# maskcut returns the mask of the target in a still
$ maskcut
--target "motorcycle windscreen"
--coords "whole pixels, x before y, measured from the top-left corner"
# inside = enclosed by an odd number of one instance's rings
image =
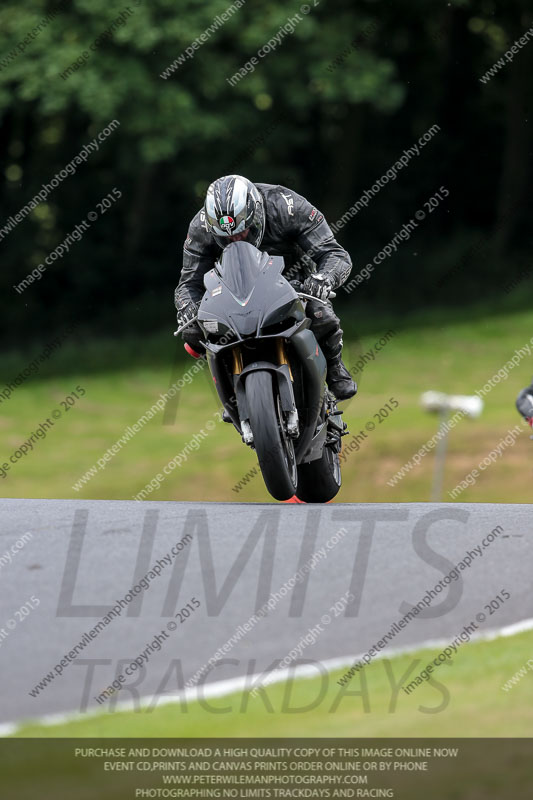
[[[252,294],[258,279],[263,263],[268,257],[253,246],[245,242],[236,242],[229,245],[224,249],[221,259],[219,270],[223,282],[235,299],[243,306],[247,304]]]

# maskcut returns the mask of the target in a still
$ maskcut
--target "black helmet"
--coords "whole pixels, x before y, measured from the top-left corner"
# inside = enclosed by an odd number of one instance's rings
[[[223,248],[229,243],[243,239],[256,247],[260,245],[263,237],[265,225],[265,214],[263,198],[254,184],[244,177],[237,175],[230,175],[215,180],[208,188],[204,207],[208,227],[218,244]]]

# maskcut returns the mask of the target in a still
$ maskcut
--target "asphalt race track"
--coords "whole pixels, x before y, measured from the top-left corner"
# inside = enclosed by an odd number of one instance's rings
[[[432,589],[436,593],[430,604],[398,632],[390,646],[394,648],[437,638],[454,638],[482,612],[487,617],[478,629],[483,632],[533,617],[531,507],[526,505],[386,504],[333,504],[327,506],[111,501],[22,500],[2,500],[2,529],[0,535],[0,674],[2,690],[0,722],[35,718],[49,713],[82,710],[98,705],[94,699],[144,651],[149,660],[124,681],[120,699],[175,693],[241,628],[237,641],[222,652],[223,661],[195,678],[201,683],[258,674],[285,657],[313,627],[294,663],[315,662],[364,653]],[[483,607],[505,589],[511,598],[492,615]],[[482,549],[453,580],[449,575],[454,566],[478,546]],[[121,613],[94,633],[94,626],[121,599]],[[29,693],[51,671],[56,676],[33,697]],[[254,611],[269,602],[270,612],[249,623]],[[85,646],[69,660],[65,658],[84,637]],[[446,577],[438,593],[433,587]],[[100,707],[112,708],[113,698]]]

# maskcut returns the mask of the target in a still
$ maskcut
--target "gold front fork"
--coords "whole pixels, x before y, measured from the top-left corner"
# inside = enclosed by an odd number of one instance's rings
[[[237,345],[232,349],[233,367],[233,375],[240,375],[243,369],[243,364],[241,348]]]
[[[289,362],[288,362],[285,349],[285,344],[284,339],[280,337],[276,339],[276,344],[277,354],[279,365],[283,365],[284,364],[288,366],[291,379],[293,382],[293,377]]]
[[[276,339],[276,345],[277,357],[279,365],[283,365],[284,364],[288,366],[291,380],[293,380],[292,372],[285,351],[285,344],[283,339],[280,337]],[[241,374],[243,367],[243,362],[241,348],[237,345],[232,349],[233,369],[233,374],[237,375]]]

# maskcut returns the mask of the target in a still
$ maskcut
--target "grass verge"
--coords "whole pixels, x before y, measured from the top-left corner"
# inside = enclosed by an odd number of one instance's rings
[[[353,678],[347,687],[336,683],[346,670],[269,685],[253,699],[247,691],[199,702],[175,703],[126,712],[108,712],[53,726],[28,723],[17,732],[16,737],[253,737],[529,737],[533,728],[533,672],[528,670],[520,674],[533,654],[533,631],[512,636],[464,644],[453,658],[434,671],[430,679],[407,695],[403,689],[443,648],[438,647],[376,660]],[[516,675],[514,686],[507,683]]]
[[[134,354],[117,359],[111,358],[98,372],[95,343],[79,350],[76,368],[65,374],[41,373],[24,381],[8,400],[0,402],[0,445],[9,469],[0,484],[3,497],[106,499],[130,499],[148,485],[156,486],[145,499],[202,501],[271,502],[258,470],[254,453],[243,445],[233,426],[218,422],[208,429],[220,407],[207,368],[182,387],[171,413],[159,412],[82,485],[74,486],[171,385],[194,367],[193,359],[173,365],[171,347],[166,367],[155,358],[150,366],[143,356],[134,367]],[[420,393],[429,389],[473,395],[511,359],[516,350],[531,342],[533,311],[456,320],[412,328],[399,328],[378,353],[374,345],[390,328],[377,328],[345,346],[345,362],[353,368],[364,353],[375,352],[355,375],[361,387],[358,395],[343,406],[351,434],[345,440],[346,449],[355,435],[360,437],[343,462],[343,486],[337,500],[343,502],[416,502],[430,499],[434,455],[433,451],[396,484],[390,479],[438,430],[438,419],[419,408]],[[532,358],[526,354],[484,398],[485,408],[479,420],[464,420],[450,433],[443,500],[497,445],[520,420],[513,404],[518,391],[531,382]],[[525,428],[511,447],[504,447],[494,464],[482,471],[477,481],[458,496],[458,502],[530,502],[532,445]],[[55,408],[63,414],[25,456],[10,463],[10,458]],[[80,384],[87,392],[72,408],[60,404]],[[170,461],[186,451],[185,458],[160,481],[155,480]],[[386,416],[380,413],[392,397],[400,405]]]

